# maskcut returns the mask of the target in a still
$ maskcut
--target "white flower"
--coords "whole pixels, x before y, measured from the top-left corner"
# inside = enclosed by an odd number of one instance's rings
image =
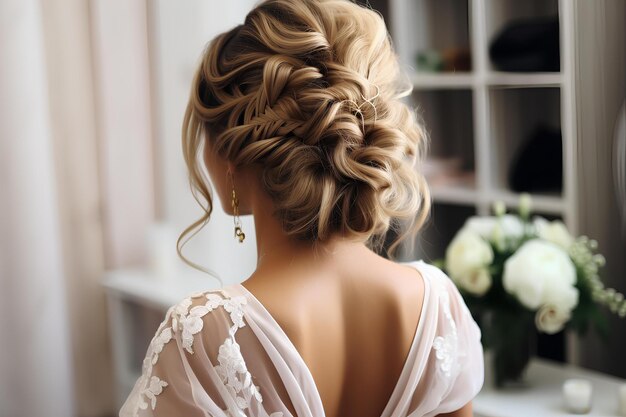
[[[553,334],[558,332],[563,329],[564,325],[568,322],[571,317],[571,310],[560,308],[552,304],[544,304],[537,312],[535,316],[535,323],[538,330],[548,334]]]
[[[164,387],[168,386],[168,383],[153,375],[150,379],[148,387],[143,390],[141,393],[151,400],[151,407],[153,411],[156,406],[156,400],[157,400],[156,396],[162,392]],[[142,400],[142,404],[140,404],[140,408],[145,409],[147,405]]]
[[[444,337],[438,335],[433,342],[433,347],[436,352],[436,357],[440,365],[440,367],[446,376],[450,376],[454,360],[456,355],[457,341],[454,334],[450,333]]]
[[[558,245],[539,239],[532,239],[523,244],[516,253],[505,261],[503,275],[503,285],[506,291],[516,296],[523,305],[532,310],[539,308],[543,304],[550,303],[566,309],[574,307],[578,301],[578,291],[574,286],[576,279],[576,271],[573,263],[567,254]]]
[[[477,296],[481,296],[485,294],[491,287],[492,283],[492,278],[490,272],[485,268],[476,268],[462,275],[459,280],[460,285],[466,290],[470,293]]]
[[[202,318],[209,311],[207,307],[203,306],[196,306],[192,308],[187,316],[181,316],[178,324],[182,329],[182,345],[189,353],[193,353],[193,349],[194,335],[198,333],[203,329],[204,323]]]
[[[577,306],[579,298],[579,292],[573,283],[570,285],[565,285],[561,282],[553,280],[545,282],[543,299],[542,305],[547,304],[553,305],[556,308],[562,310],[572,310]]]
[[[158,356],[162,351],[164,347],[173,337],[172,330],[170,327],[167,327],[157,336],[153,339],[153,355],[151,361],[153,366],[158,361]],[[148,355],[145,357],[148,358]]]
[[[500,218],[492,216],[473,216],[467,219],[463,227],[473,231],[486,239],[492,239],[497,224],[499,224],[501,229],[498,233],[503,233],[505,237],[514,238],[520,238],[524,232],[523,223],[517,216],[509,214],[504,214]]]
[[[504,251],[506,248],[506,237],[502,225],[497,221],[494,226],[489,240],[491,241],[496,248],[500,251]]]
[[[506,206],[503,201],[495,201],[493,204],[493,210],[495,215],[499,217],[504,215],[506,212]]]
[[[574,239],[563,222],[558,220],[552,221],[551,222],[540,216],[536,216],[533,220],[533,224],[535,228],[537,235],[541,238],[556,244],[565,249],[569,249],[574,241]]]
[[[522,193],[520,196],[519,201],[519,212],[521,217],[525,219],[527,219],[530,214],[532,205],[532,200],[530,194],[526,193]]]
[[[235,400],[238,407],[243,410],[244,409],[248,407],[249,405],[245,398],[240,396],[236,396]]]
[[[224,309],[230,313],[231,319],[236,327],[244,327],[245,325],[243,318],[244,315],[243,306],[247,304],[247,299],[243,296],[237,296],[226,300],[223,304]]]
[[[223,303],[223,298],[216,294],[212,293],[208,293],[207,292],[206,297],[208,301],[205,305],[210,311],[216,308]]]
[[[177,315],[186,315],[188,312],[189,307],[191,306],[192,302],[191,298],[186,298],[182,300],[178,303],[178,304],[174,306],[174,314]]]
[[[219,365],[214,367],[219,376],[224,383],[231,394],[236,400],[236,402],[240,409],[250,408],[250,400],[254,397],[258,402],[262,402],[263,398],[260,392],[260,388],[252,382],[252,376],[248,370],[244,359],[241,352],[239,344],[235,341],[234,337],[228,337],[219,348],[218,357]],[[280,412],[270,414],[273,416],[280,417],[284,414]],[[241,305],[241,303],[236,303],[233,305]],[[243,380],[239,378],[242,376]]]
[[[466,228],[462,228],[454,238],[446,250],[446,269],[450,276],[456,283],[465,288],[465,283],[469,284],[469,291],[480,291],[481,285],[484,285],[484,279],[479,286],[475,285],[473,277],[487,266],[493,261],[493,252],[491,246],[478,234]]]
[[[260,392],[260,387],[252,384],[250,387],[250,390],[257,400],[257,401],[262,402],[262,396]]]
[[[241,354],[240,347],[238,343],[229,338],[219,347],[218,354],[218,360],[221,366],[228,369],[241,373],[245,373],[247,370],[243,357]]]
[[[463,227],[466,230],[470,230],[475,233],[486,239],[489,239],[492,233],[493,228],[498,218],[491,216],[470,216],[466,221]]]

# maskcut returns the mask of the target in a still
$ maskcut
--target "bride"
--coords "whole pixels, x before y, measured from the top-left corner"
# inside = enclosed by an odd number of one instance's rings
[[[390,230],[397,236],[389,248],[391,256],[403,239],[414,237],[429,215],[430,197],[418,164],[426,150],[426,137],[412,110],[400,100],[413,88],[404,84],[398,61],[382,17],[377,12],[346,0],[265,0],[248,13],[244,23],[214,38],[207,46],[196,71],[183,124],[183,150],[193,187],[205,198],[204,216],[184,231],[177,242],[180,255],[182,238],[207,223],[214,206],[199,163],[206,166],[222,206],[234,219],[234,238],[249,245],[238,215],[253,214],[258,258],[255,272],[241,283],[190,295],[170,308],[147,349],[142,373],[121,410],[119,416],[410,417],[443,415],[472,416],[472,400],[483,384],[481,333],[453,283],[441,270],[422,261],[397,262],[380,255]]]

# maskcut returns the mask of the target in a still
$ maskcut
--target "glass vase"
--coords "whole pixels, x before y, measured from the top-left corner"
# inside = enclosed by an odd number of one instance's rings
[[[536,330],[534,324],[534,316],[526,311],[517,311],[501,310],[486,312],[483,316],[481,326],[483,334],[483,343],[485,350],[485,379],[497,389],[512,385],[525,385],[524,374],[531,357],[535,354],[536,338]]]

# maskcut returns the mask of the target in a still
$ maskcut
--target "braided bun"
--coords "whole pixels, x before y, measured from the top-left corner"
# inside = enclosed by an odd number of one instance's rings
[[[412,85],[400,82],[399,64],[382,17],[376,12],[346,0],[268,0],[259,4],[246,16],[245,23],[217,36],[207,46],[195,75],[183,125],[183,148],[192,184],[208,202],[204,216],[184,231],[181,237],[207,221],[212,209],[212,201],[196,162],[202,138],[206,136],[220,156],[229,160],[237,167],[258,164],[261,168],[261,184],[275,205],[275,213],[287,235],[299,240],[322,242],[336,234],[366,241],[369,246],[380,249],[390,227],[399,232],[405,221],[410,222],[407,231],[391,245],[391,253],[405,236],[417,232],[429,214],[430,196],[426,184],[416,165],[425,152],[427,140],[414,112],[400,100],[412,92]]]

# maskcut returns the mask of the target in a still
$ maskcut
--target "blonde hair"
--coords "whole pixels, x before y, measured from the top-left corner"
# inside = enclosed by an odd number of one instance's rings
[[[326,241],[337,232],[347,238],[364,241],[372,249],[380,251],[388,231],[406,229],[390,246],[388,254],[393,255],[401,241],[416,234],[428,217],[431,203],[427,184],[417,168],[426,151],[427,138],[414,110],[400,100],[412,92],[412,85],[400,68],[384,20],[378,12],[345,0],[267,0],[257,4],[246,16],[245,23],[217,36],[207,44],[195,73],[182,127],[183,150],[192,191],[198,190],[207,203],[206,207],[194,196],[205,212],[203,216],[182,232],[177,243],[178,254],[190,265],[197,266],[182,256],[181,240],[196,228],[196,233],[207,223],[213,208],[213,202],[197,161],[206,137],[213,149],[237,167],[257,164],[261,169],[261,184],[275,205],[275,214],[287,236],[314,244]]]

